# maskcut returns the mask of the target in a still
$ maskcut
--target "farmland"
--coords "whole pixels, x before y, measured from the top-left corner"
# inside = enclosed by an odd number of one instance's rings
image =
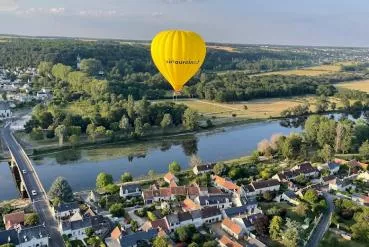
[[[344,88],[353,90],[357,90],[369,93],[369,80],[361,80],[359,81],[355,81],[346,83],[342,83],[335,85],[340,88]]]
[[[341,71],[341,64],[335,64],[331,65],[322,65],[292,70],[278,71],[273,72],[261,73],[254,76],[269,75],[284,75],[288,76],[288,75],[309,76],[317,76],[325,74],[336,73]]]

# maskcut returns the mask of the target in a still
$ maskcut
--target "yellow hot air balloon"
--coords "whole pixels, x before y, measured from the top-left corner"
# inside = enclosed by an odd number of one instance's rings
[[[169,30],[167,31],[163,31],[157,34],[152,41],[151,46],[151,53],[153,61],[158,69],[165,78],[172,86],[175,91],[179,92],[191,77],[195,75],[203,63],[206,55],[206,48],[204,40],[196,33],[191,31],[175,30]]]

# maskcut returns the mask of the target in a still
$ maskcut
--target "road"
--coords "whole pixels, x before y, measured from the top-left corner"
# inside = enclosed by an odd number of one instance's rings
[[[48,202],[47,195],[45,195],[43,188],[36,175],[33,168],[25,154],[22,148],[14,138],[9,127],[5,127],[0,130],[1,138],[4,144],[8,147],[10,151],[13,155],[19,168],[21,173],[22,173],[22,170],[26,170],[26,174],[21,174],[23,176],[24,182],[29,192],[33,190],[37,191],[37,195],[33,196],[30,192],[30,198],[33,203],[33,206],[36,212],[38,213],[41,223],[44,223],[48,231],[50,237],[49,244],[50,247],[60,247],[64,246],[64,242],[61,235],[58,230],[57,223],[52,215],[50,207],[48,206]]]
[[[328,229],[330,224],[332,215],[334,210],[333,196],[326,192],[323,193],[328,205],[328,209],[327,210],[323,215],[318,225],[315,229],[306,246],[307,247],[315,247],[319,245],[319,243]]]

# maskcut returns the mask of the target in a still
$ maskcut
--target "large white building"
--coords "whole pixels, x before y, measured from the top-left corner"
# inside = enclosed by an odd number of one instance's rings
[[[48,246],[49,242],[49,237],[47,233],[47,231],[45,227],[41,225],[32,227],[25,228],[13,229],[0,232],[0,245],[7,244],[12,244],[17,247],[44,247]]]
[[[12,118],[10,117],[12,117],[12,113],[9,103],[4,101],[0,101],[0,119]]]

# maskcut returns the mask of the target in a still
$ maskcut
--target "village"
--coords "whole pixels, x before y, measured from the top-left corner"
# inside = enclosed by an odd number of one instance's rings
[[[182,172],[172,166],[164,176],[149,180],[135,181],[118,184],[106,184],[104,190],[100,189],[76,193],[70,202],[51,202],[53,215],[58,223],[58,228],[67,246],[107,246],[111,247],[128,246],[211,246],[233,247],[244,246],[271,246],[272,223],[275,217],[281,217],[288,222],[295,221],[300,225],[299,233],[304,246],[308,243],[315,228],[320,226],[325,233],[332,220],[327,221],[326,225],[322,223],[324,217],[331,218],[334,211],[333,200],[349,200],[360,206],[369,205],[368,187],[369,175],[366,164],[354,161],[336,160],[322,164],[301,163],[280,171],[269,179],[260,179],[245,185],[236,183],[224,176],[225,166],[213,163],[195,165],[190,171]],[[0,244],[12,244],[16,246],[47,246],[49,239],[42,219],[37,217],[28,207],[23,209],[14,209],[10,214],[3,214],[3,222],[6,229],[0,233]],[[334,231],[350,240],[350,234],[338,227]],[[188,176],[202,178],[188,183]]]

